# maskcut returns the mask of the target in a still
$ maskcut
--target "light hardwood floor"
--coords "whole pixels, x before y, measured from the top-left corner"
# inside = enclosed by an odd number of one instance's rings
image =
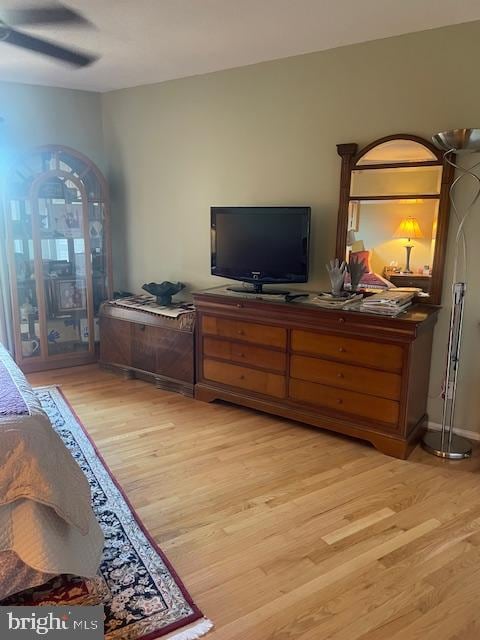
[[[145,523],[168,556],[203,612],[214,621],[216,629],[206,637],[218,640],[477,640],[480,636],[480,498],[478,457],[466,463],[445,463],[417,449],[407,462],[388,458],[367,445],[242,408],[219,404],[208,405],[157,389],[145,381],[126,380],[92,366],[29,375],[34,385],[59,383],[80,416]]]

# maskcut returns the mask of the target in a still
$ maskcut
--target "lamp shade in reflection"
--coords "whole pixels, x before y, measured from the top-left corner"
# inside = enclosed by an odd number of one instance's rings
[[[402,220],[393,237],[398,238],[406,238],[410,240],[412,238],[422,238],[424,237],[417,219],[413,217],[407,217]]]

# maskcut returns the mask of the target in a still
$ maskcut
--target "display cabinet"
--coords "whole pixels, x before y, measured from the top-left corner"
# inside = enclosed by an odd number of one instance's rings
[[[72,149],[58,146],[50,146],[37,149],[21,160],[8,179],[7,233],[10,279],[15,339],[15,359],[25,372],[89,363],[96,360],[98,333],[98,316],[100,304],[112,295],[111,261],[108,192],[105,179],[95,164],[82,154]]]

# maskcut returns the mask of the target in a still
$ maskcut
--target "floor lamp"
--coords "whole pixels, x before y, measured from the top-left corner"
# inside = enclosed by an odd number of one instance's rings
[[[456,237],[452,287],[452,306],[451,310],[446,369],[443,393],[443,405],[441,429],[439,432],[427,432],[423,439],[422,444],[427,451],[439,457],[450,459],[463,459],[471,456],[472,448],[470,441],[454,433],[456,397],[461,354],[464,305],[466,290],[467,249],[464,228],[467,219],[480,196],[480,178],[475,174],[475,169],[480,166],[480,161],[467,169],[453,161],[457,155],[480,152],[480,129],[456,129],[436,134],[432,138],[435,145],[445,152],[444,157],[446,161],[458,170],[459,174],[454,180],[450,189],[450,198],[452,209],[458,224]],[[470,203],[461,211],[456,200],[456,187],[469,176],[473,180],[476,188]],[[459,281],[458,268],[460,245],[463,251],[463,281]]]

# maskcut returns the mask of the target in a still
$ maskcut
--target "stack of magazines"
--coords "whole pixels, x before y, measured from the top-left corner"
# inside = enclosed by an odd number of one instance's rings
[[[345,297],[336,297],[328,293],[322,293],[309,300],[309,302],[325,308],[340,309],[347,309],[360,301],[363,296],[359,294],[352,294]]]
[[[412,304],[412,300],[415,294],[414,292],[408,292],[392,290],[388,290],[371,296],[364,299],[360,306],[360,311],[370,313],[389,316],[396,316],[407,308]]]

